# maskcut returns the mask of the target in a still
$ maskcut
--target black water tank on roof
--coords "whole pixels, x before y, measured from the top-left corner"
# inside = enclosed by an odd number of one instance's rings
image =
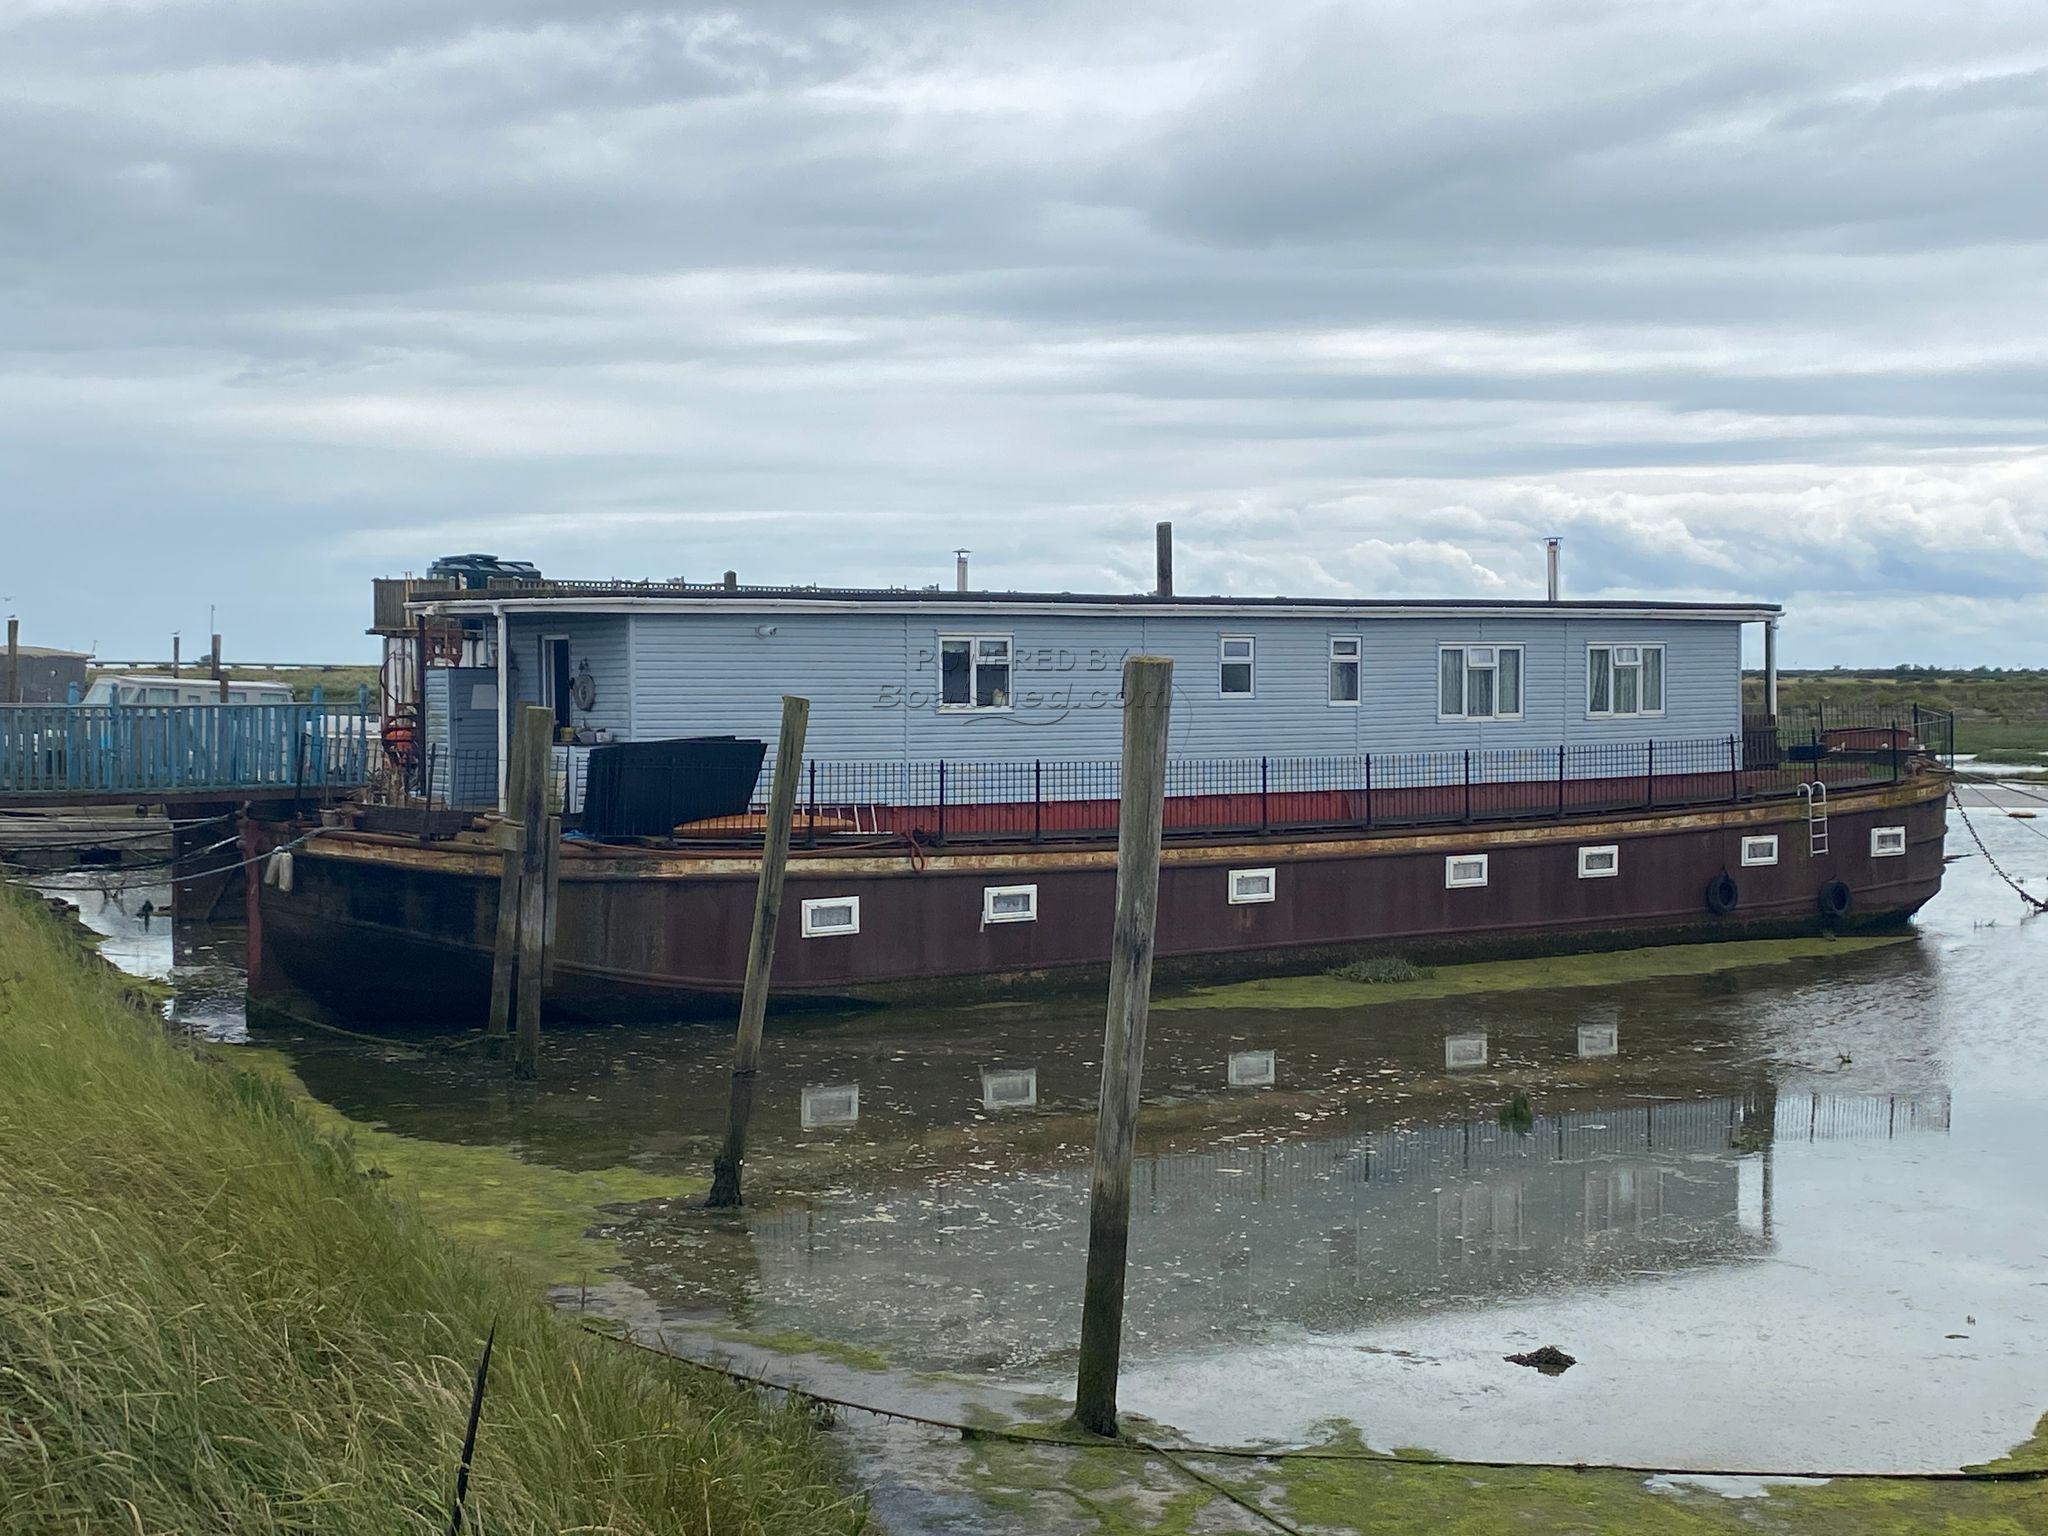
[[[589,754],[581,830],[595,837],[667,836],[677,825],[717,817],[742,815],[748,810],[766,752],[765,741],[725,735],[597,746]]]

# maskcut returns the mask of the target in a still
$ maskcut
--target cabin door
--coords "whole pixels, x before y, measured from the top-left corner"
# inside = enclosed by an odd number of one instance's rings
[[[539,640],[539,702],[552,710],[558,732],[571,725],[571,684],[569,639],[564,636],[542,636]]]

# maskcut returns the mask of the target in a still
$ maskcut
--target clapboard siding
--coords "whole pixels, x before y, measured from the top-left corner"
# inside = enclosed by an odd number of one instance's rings
[[[572,677],[587,663],[597,691],[592,710],[572,709],[572,724],[580,728],[609,730],[622,740],[635,738],[634,704],[635,700],[630,661],[631,620],[627,615],[565,615],[542,618],[519,616],[508,619],[507,646],[512,659],[513,701],[522,704],[539,704],[540,636],[567,636]]]
[[[600,689],[599,716],[630,688],[629,726],[615,714],[606,721],[635,739],[726,733],[775,739],[781,693],[798,693],[812,700],[809,756],[844,761],[1113,758],[1120,743],[1119,689],[1123,657],[1135,651],[1169,656],[1176,662],[1172,748],[1181,757],[1526,749],[1533,752],[1571,745],[1726,737],[1740,733],[1739,626],[1731,621],[1646,620],[1607,623],[1533,615],[1508,619],[1257,616],[1032,615],[996,609],[943,616],[878,613],[661,613],[516,626],[519,634],[570,633],[573,664],[589,654]],[[1524,708],[1521,720],[1473,722],[1438,719],[1438,650],[1444,644],[1521,645],[1524,653]],[[1597,642],[1665,645],[1667,709],[1660,717],[1595,721],[1586,715],[1586,648]],[[1004,713],[939,710],[938,641],[948,635],[1008,635],[1013,647],[1012,709]],[[1362,699],[1356,707],[1331,706],[1328,694],[1329,641],[1335,635],[1358,635],[1363,642]],[[1225,635],[1248,635],[1256,642],[1254,694],[1225,698],[1219,687],[1219,642]],[[529,660],[517,680],[518,696],[531,697]],[[602,644],[591,623],[608,623]]]
[[[798,694],[811,700],[808,748],[810,756],[837,760],[898,761],[907,753],[907,712],[901,700],[907,681],[905,618],[887,614],[754,615],[750,614],[633,615],[631,662],[636,740],[729,733],[766,739],[772,747],[778,733],[781,694]]]

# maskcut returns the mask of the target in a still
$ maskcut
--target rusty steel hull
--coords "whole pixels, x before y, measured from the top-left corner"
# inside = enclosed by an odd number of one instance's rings
[[[1404,834],[1235,839],[1170,845],[1163,860],[1158,925],[1159,970],[1164,978],[1309,968],[1374,950],[1427,958],[1544,953],[1900,924],[1938,891],[1943,870],[1946,781],[1933,775],[1836,800],[1828,853],[1811,856],[1802,806],[1785,802],[1539,824],[1462,827]],[[1027,981],[1085,980],[1105,959],[1114,896],[1114,847],[1078,844],[906,852],[799,850],[792,859],[773,982],[778,1001],[878,1000]],[[326,833],[297,851],[292,891],[256,884],[250,896],[252,992],[299,990],[333,1011],[360,1018],[466,1029],[481,1022],[487,1004],[500,858],[483,841],[422,843],[360,833]],[[757,862],[747,854],[570,848],[562,862],[552,1014],[601,1018],[730,1009],[744,973]],[[806,898],[859,896],[859,934],[802,938],[797,905]],[[982,889],[1012,883],[1038,887],[1036,921],[984,924]],[[1275,868],[1275,900],[1235,906],[1226,899],[1231,869]],[[1444,859],[1473,851],[1490,856],[1486,886],[1447,889]],[[1620,851],[1617,875],[1580,878],[1577,848],[1611,844]],[[1781,853],[1776,866],[1741,867],[1741,837],[1775,832]],[[1711,912],[1705,889],[1724,872],[1738,885],[1734,910]],[[1852,893],[1847,914],[1825,920],[1818,891],[1838,880]],[[1873,856],[1871,830],[1904,825],[1904,855]],[[250,830],[253,851],[293,830],[259,825]]]

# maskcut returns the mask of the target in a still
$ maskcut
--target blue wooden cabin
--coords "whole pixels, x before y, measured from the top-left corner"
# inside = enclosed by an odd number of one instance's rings
[[[1780,608],[1762,603],[1391,601],[890,590],[760,589],[653,584],[526,583],[415,603],[414,617],[467,641],[443,648],[469,663],[425,672],[426,738],[442,799],[477,806],[498,800],[507,700],[553,707],[564,737],[581,744],[729,733],[774,741],[782,693],[811,699],[808,758],[835,764],[990,764],[1113,759],[1120,748],[1120,664],[1132,652],[1174,659],[1173,755],[1183,759],[1330,758],[1371,754],[1409,774],[1432,772],[1427,759],[1483,752],[1493,777],[1547,777],[1567,747],[1573,775],[1683,773],[1732,766],[1743,732],[1741,625],[1775,627]]]

